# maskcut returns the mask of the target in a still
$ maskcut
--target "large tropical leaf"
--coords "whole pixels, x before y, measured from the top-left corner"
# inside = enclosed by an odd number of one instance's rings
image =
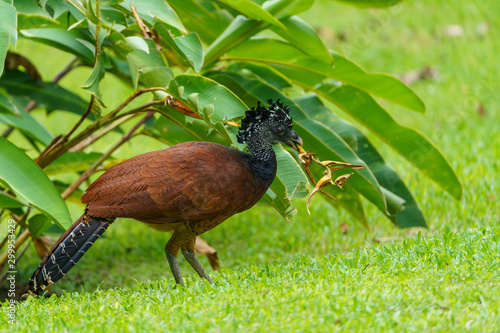
[[[2,75],[4,67],[4,63],[8,48],[10,42],[15,48],[17,39],[17,23],[16,8],[10,3],[0,1],[0,76]]]
[[[73,224],[67,208],[63,200],[53,184],[43,172],[39,166],[23,152],[13,144],[0,136],[0,158],[2,162],[2,166],[0,169],[0,179],[7,183],[9,187],[17,196],[30,203],[46,216],[66,229]]]
[[[316,92],[327,99],[352,116],[360,123],[369,129],[381,139],[397,151],[410,162],[454,197],[458,199],[462,196],[462,187],[457,177],[448,162],[435,146],[425,136],[413,129],[398,124],[370,95],[363,91],[354,87],[345,85],[341,86],[336,86],[328,84],[323,84],[315,88]]]
[[[263,21],[280,28],[284,29],[285,27],[282,23],[267,11],[254,2],[247,0],[219,0],[223,3],[231,7],[237,11],[243,14],[249,18]]]
[[[352,62],[337,54],[332,53],[334,59],[335,67],[311,57],[291,44],[273,39],[251,39],[233,49],[225,56],[222,60],[256,61],[269,64],[293,80],[309,86],[313,86],[327,79],[335,79],[352,85],[412,110],[424,112],[425,108],[420,98],[407,86],[399,80],[386,74],[372,74],[366,72]]]
[[[249,19],[243,16],[237,16],[231,23],[208,48],[206,52],[205,63],[207,65],[211,64],[219,59],[225,53],[237,46],[264,29],[270,25],[260,20]],[[276,17],[282,20],[306,10],[311,6],[314,0],[278,0],[274,1],[267,1],[261,6]]]
[[[201,70],[203,63],[203,48],[200,40],[197,33],[192,32],[184,36],[174,37],[163,22],[156,22],[155,29],[167,44],[171,48],[181,57],[197,72]]]
[[[311,57],[331,66],[333,60],[331,55],[314,29],[306,22],[297,16],[292,16],[282,20],[284,28],[272,26],[271,29],[272,30],[295,46],[297,48]]]
[[[63,110],[82,115],[85,111],[88,105],[81,97],[71,92],[57,84],[50,82],[42,82],[34,79],[26,73],[18,70],[8,70],[0,79],[0,87],[4,88],[7,92],[13,96],[24,97],[28,100],[35,100],[39,106],[45,106],[49,112],[53,110]],[[90,119],[93,119],[93,115],[90,115]]]
[[[17,129],[30,138],[41,143],[46,146],[53,140],[53,135],[41,124],[22,108],[19,108],[19,115],[15,114],[4,114],[0,113],[0,122],[9,126]]]
[[[35,29],[30,29],[22,30],[21,33],[24,37],[55,47],[63,51],[71,53],[77,56],[87,64],[94,64],[94,57],[93,50],[89,49],[85,42],[89,42],[89,35],[77,29],[73,29],[69,31],[63,28],[39,28]]]
[[[2,191],[0,191],[0,207],[5,208],[20,208],[26,206],[26,203],[24,203],[16,198]]]

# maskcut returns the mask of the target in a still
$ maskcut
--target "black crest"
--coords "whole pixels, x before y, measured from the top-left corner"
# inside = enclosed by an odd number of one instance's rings
[[[283,124],[291,129],[292,127],[292,117],[289,115],[290,111],[289,107],[282,104],[278,99],[276,102],[271,99],[268,100],[269,107],[261,106],[259,100],[257,108],[253,107],[249,110],[245,112],[245,117],[241,121],[241,127],[239,127],[239,131],[237,138],[239,143],[243,143],[247,142],[250,135],[257,126],[265,122],[272,121]]]

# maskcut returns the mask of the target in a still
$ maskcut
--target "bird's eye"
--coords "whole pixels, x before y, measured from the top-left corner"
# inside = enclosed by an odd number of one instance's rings
[[[276,133],[279,135],[283,135],[285,132],[285,131],[283,127],[279,127],[276,129]]]

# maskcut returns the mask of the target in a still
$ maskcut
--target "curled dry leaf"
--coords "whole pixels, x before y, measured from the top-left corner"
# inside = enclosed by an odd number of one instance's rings
[[[198,114],[183,103],[177,99],[171,96],[167,96],[165,100],[165,105],[170,107],[183,114],[193,118],[200,119],[202,118],[198,115]]]
[[[35,66],[25,57],[16,53],[11,52],[7,52],[5,60],[5,70],[12,70],[17,68],[22,65],[26,71],[26,73],[30,75],[34,80],[41,81],[42,79],[40,74]]]
[[[333,183],[337,186],[341,188],[342,189],[345,182],[355,173],[352,173],[348,174],[342,175],[337,178],[336,179]]]
[[[315,157],[315,153],[305,151],[302,146],[297,145],[299,152],[299,158],[303,166],[310,181],[315,185],[308,198],[306,205],[309,214],[310,214],[309,205],[313,196],[319,191],[333,200],[337,199],[320,189],[330,184],[335,185],[342,189],[345,183],[353,174],[353,173],[343,175],[338,177],[332,182],[332,171],[348,168],[351,169],[364,169],[364,165],[355,165],[343,162],[333,161],[321,161]],[[312,162],[313,162],[325,168],[324,176],[316,183],[309,167]]]
[[[320,179],[311,192],[307,201],[306,206],[308,213],[310,214],[309,208],[309,204],[311,200],[315,193],[317,193],[322,188],[326,186],[330,183],[331,183],[331,176],[329,175],[325,175]],[[334,199],[336,198],[331,197]]]
[[[237,123],[233,121],[226,121],[225,124],[229,126],[235,127],[239,127],[241,126]]]
[[[214,270],[218,271],[219,269],[219,259],[216,250],[208,244],[205,240],[198,236],[197,238],[196,236],[195,246],[195,250],[196,252],[207,256],[209,260],[211,266]]]

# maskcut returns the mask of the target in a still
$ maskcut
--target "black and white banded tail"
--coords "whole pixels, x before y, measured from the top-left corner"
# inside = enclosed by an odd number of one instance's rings
[[[27,286],[26,291],[26,295],[41,295],[48,287],[61,278],[71,269],[86,252],[103,233],[115,219],[95,218],[84,214],[65,232],[47,254],[33,274]]]

